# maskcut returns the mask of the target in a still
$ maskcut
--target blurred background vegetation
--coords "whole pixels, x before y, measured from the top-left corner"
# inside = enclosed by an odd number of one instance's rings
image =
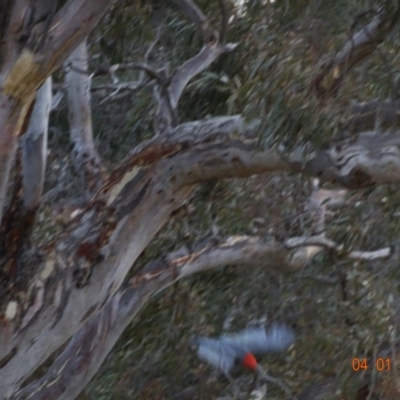
[[[188,340],[196,334],[217,335],[224,331],[239,330],[250,324],[284,320],[295,328],[298,337],[296,344],[287,354],[262,360],[270,374],[282,378],[297,393],[321,385],[334,388],[320,399],[396,399],[395,371],[354,373],[350,364],[354,357],[371,357],[387,344],[398,319],[400,272],[394,263],[345,261],[326,254],[318,257],[301,273],[228,267],[189,278],[157,296],[126,331],[80,400],[157,399],[206,399],[231,398],[229,383],[215,376],[209,367],[200,363],[189,347]],[[180,122],[220,115],[243,113],[248,120],[261,119],[260,146],[284,146],[289,149],[303,142],[316,149],[340,135],[351,105],[362,101],[391,98],[400,67],[400,33],[397,26],[373,55],[352,70],[345,80],[338,95],[321,105],[309,88],[320,62],[337,51],[352,34],[372,19],[381,2],[361,0],[277,0],[273,2],[258,0],[225,0],[231,16],[226,41],[240,44],[235,51],[224,55],[207,70],[191,81],[179,105]],[[139,260],[141,264],[210,234],[213,225],[217,226],[221,235],[246,234],[281,240],[296,235],[306,235],[308,228],[304,207],[312,188],[307,178],[280,173],[263,175],[244,180],[229,180],[202,185],[188,206],[173,218]],[[90,38],[91,66],[95,71],[103,63],[140,62],[157,35],[158,40],[147,62],[157,68],[164,67],[171,71],[199,51],[203,42],[193,25],[169,1],[134,1],[117,1]],[[333,240],[355,249],[372,250],[397,243],[399,237],[400,197],[397,184],[351,193],[352,206],[330,214],[327,234]],[[151,86],[118,100],[108,99],[104,93],[94,92],[92,101],[95,139],[101,156],[110,168],[138,144],[152,136],[154,111]],[[60,170],[71,175],[71,197],[76,189],[68,154],[68,128],[66,103],[52,113],[50,136],[50,168],[53,172],[47,184],[49,189],[54,185]],[[197,0],[198,5],[217,28],[222,23],[219,2],[214,0]],[[137,80],[139,71],[117,72],[121,81]],[[250,387],[251,375],[246,373],[237,379],[242,390]],[[267,399],[282,399],[283,395],[276,387],[269,387]],[[374,394],[361,397],[368,378],[374,384]],[[93,78],[93,86],[108,81],[107,76]],[[318,399],[315,393],[302,398]]]

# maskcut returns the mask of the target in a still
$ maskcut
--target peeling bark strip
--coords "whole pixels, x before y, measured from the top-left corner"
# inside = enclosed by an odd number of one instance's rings
[[[31,210],[39,205],[43,191],[47,153],[47,144],[48,124],[50,112],[52,96],[52,82],[50,76],[38,91],[27,129],[21,141],[22,151],[23,181],[23,189],[24,209]]]
[[[336,54],[334,58],[329,61],[322,63],[319,68],[320,71],[312,82],[317,95],[321,99],[336,95],[345,76],[351,69],[355,65],[373,53],[376,49],[383,41],[397,23],[400,17],[400,7],[397,1],[388,0],[384,2],[384,6],[380,8],[375,17],[371,22],[353,35],[344,45],[340,52]]]

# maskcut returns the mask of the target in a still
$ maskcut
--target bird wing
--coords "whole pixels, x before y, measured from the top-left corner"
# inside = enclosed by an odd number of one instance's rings
[[[198,346],[198,357],[202,360],[208,363],[217,369],[227,374],[232,368],[237,357],[237,351],[234,347],[221,343],[219,339],[205,338],[197,338]]]
[[[236,334],[232,334],[222,335],[219,340],[223,344],[235,347],[243,353],[250,352],[256,354],[262,354],[268,352],[277,352],[286,350],[290,345],[294,343],[295,337],[293,331],[283,325],[279,325],[275,324],[267,331],[261,327],[248,328]]]

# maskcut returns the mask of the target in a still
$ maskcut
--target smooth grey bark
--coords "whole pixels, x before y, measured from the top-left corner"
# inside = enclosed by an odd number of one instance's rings
[[[93,136],[91,110],[91,77],[88,72],[88,59],[87,42],[86,38],[73,52],[66,61],[65,66],[66,71],[65,80],[67,88],[67,92],[69,113],[70,137],[73,148],[71,153],[73,165],[85,184],[87,197],[90,198],[100,187],[103,183],[105,176],[99,155],[96,150]]]

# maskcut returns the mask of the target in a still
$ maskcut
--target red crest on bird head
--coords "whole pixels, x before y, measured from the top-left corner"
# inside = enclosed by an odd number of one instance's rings
[[[246,368],[251,369],[249,370],[254,370],[256,369],[258,365],[257,361],[255,357],[252,353],[246,353],[242,360],[242,365]]]

